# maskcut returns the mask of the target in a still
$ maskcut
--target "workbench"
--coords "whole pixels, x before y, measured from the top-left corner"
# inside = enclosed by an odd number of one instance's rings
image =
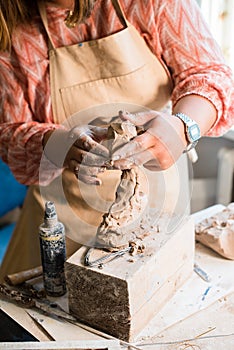
[[[234,262],[223,258],[208,248],[196,242],[195,262],[210,276],[210,282],[206,282],[194,272],[192,276],[177,292],[173,297],[150,322],[144,330],[140,333],[135,342],[131,346],[100,332],[95,331],[84,325],[78,326],[57,318],[50,317],[36,310],[27,310],[5,300],[0,300],[0,309],[6,313],[26,330],[28,335],[33,336],[30,342],[30,337],[23,343],[19,342],[14,344],[10,343],[0,343],[0,349],[77,349],[81,350],[85,349],[114,350],[121,349],[125,350],[136,349],[148,350],[175,349],[181,350],[186,349],[219,350],[234,350]],[[214,206],[193,215],[194,220],[198,222],[220,210],[219,206]],[[0,334],[5,331],[1,326]],[[33,341],[33,337],[39,341]]]

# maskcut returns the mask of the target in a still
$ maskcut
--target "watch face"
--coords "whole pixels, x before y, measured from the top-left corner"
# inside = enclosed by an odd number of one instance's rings
[[[200,138],[201,134],[200,136],[200,130],[197,124],[195,124],[191,125],[188,129],[188,137],[190,142],[192,142],[196,141]]]

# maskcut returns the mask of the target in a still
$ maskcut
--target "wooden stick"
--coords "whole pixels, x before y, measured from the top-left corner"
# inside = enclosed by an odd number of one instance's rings
[[[31,279],[39,276],[42,275],[42,266],[40,266],[27,270],[22,271],[17,273],[11,274],[5,276],[5,280],[9,285],[14,286],[22,283]]]

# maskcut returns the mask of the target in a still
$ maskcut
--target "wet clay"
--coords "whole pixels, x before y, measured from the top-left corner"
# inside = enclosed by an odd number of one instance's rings
[[[197,224],[195,228],[196,236],[196,240],[211,248],[222,256],[229,259],[234,260],[234,203],[231,203],[222,211],[211,217],[204,220]]]
[[[147,213],[148,193],[147,179],[143,171],[140,167],[134,166],[131,169],[123,170],[119,184],[117,188],[115,202],[113,202],[108,211],[108,212],[103,215],[103,220],[100,226],[98,227],[96,241],[98,246],[109,248],[120,248],[128,246],[130,241],[132,241],[140,236],[144,236],[144,233],[150,229],[149,216]],[[114,151],[121,147],[135,137],[140,132],[134,125],[127,121],[128,122],[115,122],[110,125],[108,131],[108,147],[110,151],[110,158]]]

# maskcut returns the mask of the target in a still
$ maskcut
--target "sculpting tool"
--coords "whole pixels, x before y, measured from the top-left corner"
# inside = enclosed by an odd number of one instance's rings
[[[26,270],[12,274],[10,274],[6,275],[4,279],[7,283],[9,285],[13,286],[21,284],[33,278],[38,277],[42,275],[42,266],[37,266],[39,267],[31,268],[33,269]]]
[[[211,280],[210,276],[202,269],[201,268],[197,263],[194,263],[194,270],[198,275],[200,277],[205,281],[208,282],[212,281]]]

